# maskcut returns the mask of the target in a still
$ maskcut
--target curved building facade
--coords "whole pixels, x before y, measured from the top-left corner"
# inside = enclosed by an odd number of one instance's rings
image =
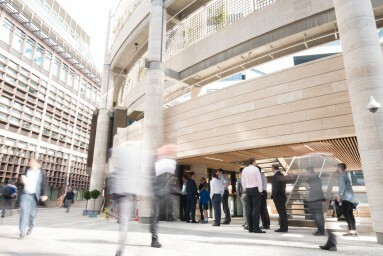
[[[195,171],[198,177],[207,177],[211,169],[222,168],[230,172],[237,172],[244,161],[253,155],[263,163],[270,159],[287,169],[291,168],[292,162],[288,159],[316,154],[331,158],[334,163],[345,162],[353,173],[363,170],[371,215],[379,243],[383,241],[383,229],[382,220],[378,213],[383,206],[379,196],[383,175],[377,172],[377,164],[382,157],[380,140],[383,129],[381,113],[371,114],[366,108],[369,96],[374,96],[379,102],[383,101],[381,88],[376,83],[383,78],[381,71],[382,52],[376,30],[382,26],[383,2],[375,0],[368,1],[278,0],[227,0],[196,1],[148,0],[126,1],[122,0],[112,18],[109,46],[106,55],[101,91],[101,99],[95,143],[98,160],[93,162],[92,168],[91,187],[102,188],[105,176],[108,171],[106,149],[128,141],[144,141],[143,172],[147,171],[150,159],[156,147],[162,143],[175,143],[181,148],[178,154],[180,169]],[[202,96],[198,96],[202,87],[262,64],[308,49],[338,40],[342,42],[343,53],[318,57],[311,61],[245,81]],[[191,99],[177,105],[174,100],[187,93],[191,94]],[[357,39],[357,30],[370,41]],[[124,122],[116,122],[116,115],[122,115]],[[362,91],[360,81],[364,81],[367,90]],[[373,147],[369,148],[366,142],[374,139]],[[350,25],[353,16],[361,18]],[[145,209],[139,212],[145,218],[147,213]],[[374,58],[371,63],[363,54]],[[352,8],[361,13],[349,13]],[[364,20],[368,23],[365,27],[361,26]],[[350,26],[356,30],[350,33]],[[114,112],[114,120],[109,118]]]

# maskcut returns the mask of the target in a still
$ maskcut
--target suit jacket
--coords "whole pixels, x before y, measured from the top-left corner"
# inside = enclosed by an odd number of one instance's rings
[[[36,191],[35,196],[37,201],[41,200],[40,199],[40,196],[45,196],[47,192],[47,187],[46,174],[44,170],[40,170],[40,174],[36,185]],[[21,175],[27,175],[28,171],[30,171],[29,167],[28,169],[24,170],[26,171]],[[24,193],[24,186],[22,189],[22,193]]]
[[[275,173],[272,180],[272,191],[271,198],[278,201],[284,201],[287,199],[286,194],[286,183],[284,175],[279,171]]]
[[[187,199],[189,200],[193,199],[197,197],[198,193],[196,182],[192,179],[190,179],[192,178],[188,179],[186,187],[187,195]]]

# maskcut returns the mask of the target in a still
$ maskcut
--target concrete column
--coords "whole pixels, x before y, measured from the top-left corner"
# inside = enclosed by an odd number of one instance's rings
[[[156,150],[163,142],[163,91],[165,75],[164,74],[165,68],[163,63],[164,43],[166,28],[166,13],[164,9],[164,0],[152,0],[152,4],[151,9],[149,25],[148,54],[149,70],[148,70],[145,88],[144,121],[143,134],[143,149],[142,170],[147,177],[154,175],[153,170],[153,165],[155,158]],[[150,219],[151,209],[151,203],[149,198],[140,198],[139,209],[140,222],[144,223],[148,223]],[[151,187],[149,183],[146,189],[150,191]]]
[[[340,37],[343,53],[343,57],[348,85],[349,92],[359,149],[366,186],[367,194],[372,220],[374,231],[376,232],[379,243],[383,244],[383,202],[382,198],[383,190],[383,176],[381,171],[383,159],[382,149],[383,133],[383,112],[381,110],[374,114],[369,112],[366,108],[369,97],[372,96],[379,102],[383,103],[383,60],[382,53],[377,34],[377,29],[372,6],[370,0],[333,0],[335,8]]]

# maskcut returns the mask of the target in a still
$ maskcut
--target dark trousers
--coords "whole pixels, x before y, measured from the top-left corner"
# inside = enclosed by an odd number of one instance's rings
[[[186,221],[196,221],[195,216],[196,208],[197,198],[195,197],[196,198],[188,199],[187,200],[186,217]]]
[[[350,202],[346,201],[342,201],[341,209],[344,216],[346,220],[348,225],[348,229],[351,230],[356,230],[356,225],[355,218],[353,214],[353,212],[354,204]]]
[[[257,187],[255,188],[247,188],[246,190],[247,202],[246,206],[247,216],[249,231],[259,231],[260,229],[259,223],[260,217],[261,204],[262,196]]]
[[[220,225],[221,221],[221,208],[222,198],[221,194],[214,194],[212,198],[212,204],[214,211],[214,215],[215,221],[214,219],[214,224],[219,225]]]
[[[12,215],[13,201],[13,199],[10,199],[7,198],[3,199],[3,205],[2,209],[1,216],[4,217],[7,209],[11,210],[10,211],[10,215]]]
[[[268,198],[267,192],[265,189],[262,194],[261,207],[261,218],[263,227],[269,227],[270,225],[270,219],[268,210],[267,205],[267,196]]]
[[[223,210],[225,214],[225,222],[229,222],[230,224],[231,220],[230,211],[228,200],[229,198],[229,194],[228,190],[225,190],[222,198],[222,202]]]
[[[187,202],[187,195],[181,195],[180,200],[180,218],[183,222],[186,218],[186,214]]]
[[[199,200],[199,208],[200,212],[201,220],[204,220],[203,208],[201,203]]]
[[[280,227],[281,230],[286,231],[288,230],[288,221],[286,207],[286,200],[274,200],[274,203],[277,211],[279,215],[279,219]]]
[[[323,214],[323,202],[321,201],[318,201],[314,202],[308,202],[309,211],[312,216],[314,219],[319,233],[324,233],[325,231],[325,222]]]

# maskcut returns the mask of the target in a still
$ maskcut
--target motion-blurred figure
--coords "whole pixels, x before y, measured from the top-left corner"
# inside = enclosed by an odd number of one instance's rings
[[[72,187],[68,187],[68,190],[64,198],[64,204],[67,210],[66,211],[68,214],[70,210],[70,208],[72,203],[74,203],[74,199],[75,195],[73,191],[72,192]]]
[[[29,163],[29,167],[24,174],[21,175],[21,183],[23,184],[23,188],[20,201],[20,223],[19,221],[20,239],[24,239],[25,234],[30,235],[34,227],[37,210],[36,208],[39,201],[45,201],[49,198],[46,195],[46,189],[47,185],[45,172],[41,170],[41,166],[39,162],[35,159],[31,158]],[[26,234],[26,231],[25,233],[27,225],[29,228]]]
[[[161,147],[157,150],[157,160],[154,165],[155,172],[155,176],[153,180],[153,200],[150,230],[151,230],[152,236],[151,247],[158,248],[162,247],[158,237],[158,217],[159,213],[160,205],[166,203],[170,195],[169,182],[169,175],[174,175],[176,167],[177,146],[171,144],[169,145],[165,145]]]
[[[12,216],[13,201],[14,203],[17,193],[17,187],[15,186],[15,182],[13,179],[9,179],[7,185],[6,185],[2,188],[2,192],[1,192],[3,200],[3,205],[2,210],[1,217],[4,218],[6,213],[6,210],[9,209],[10,216],[11,214]]]
[[[316,225],[318,229],[314,234],[316,236],[323,236],[325,233],[325,222],[323,214],[324,214],[323,207],[323,203],[325,200],[325,198],[322,187],[322,182],[318,175],[314,171],[314,167],[308,167],[307,169],[308,175],[308,179],[307,183],[308,183],[310,189],[308,197],[306,201],[309,209],[309,211],[312,215],[315,221]]]
[[[335,251],[337,251],[337,241],[336,237],[333,232],[332,230],[327,230],[328,236],[328,238],[327,243],[323,246],[319,246],[322,250]]]
[[[286,207],[286,199],[287,201],[286,192],[286,181],[284,176],[280,171],[279,166],[275,163],[272,167],[274,174],[272,181],[272,192],[271,199],[273,199],[276,208],[279,215],[279,219],[280,227],[279,229],[275,230],[275,232],[288,232],[288,221]]]

